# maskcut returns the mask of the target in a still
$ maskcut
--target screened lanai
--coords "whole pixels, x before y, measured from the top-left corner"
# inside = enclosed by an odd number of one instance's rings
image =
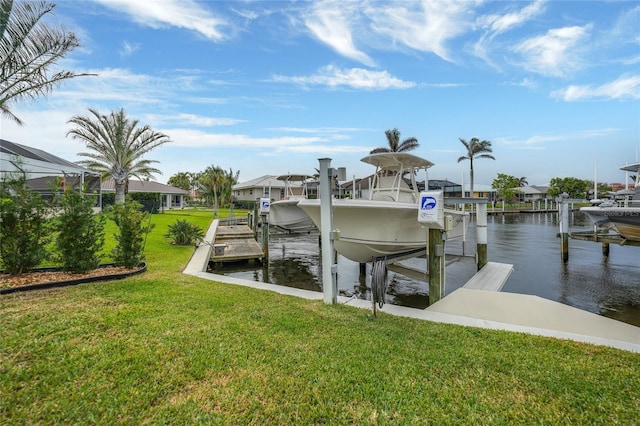
[[[7,180],[24,176],[30,188],[38,192],[45,198],[51,198],[55,192],[68,187],[83,189],[88,193],[97,195],[97,206],[101,205],[101,175],[73,163],[39,149],[0,139],[0,180]]]

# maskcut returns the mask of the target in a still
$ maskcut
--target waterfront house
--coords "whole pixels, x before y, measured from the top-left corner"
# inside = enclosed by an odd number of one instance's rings
[[[539,201],[543,201],[548,198],[548,193],[549,187],[547,186],[532,185],[516,188],[520,191],[519,196],[519,201],[533,203]]]
[[[129,179],[128,190],[128,194],[144,193],[153,194],[154,201],[160,204],[156,206],[158,210],[179,209],[185,207],[185,197],[189,195],[189,191],[179,188],[152,181],[144,181]],[[113,179],[107,179],[102,184],[102,192],[105,194],[115,193],[115,184]]]

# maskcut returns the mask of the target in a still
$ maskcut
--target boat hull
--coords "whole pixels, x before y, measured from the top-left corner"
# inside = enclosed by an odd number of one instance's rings
[[[332,200],[333,214],[333,228],[340,231],[339,239],[333,242],[336,251],[345,257],[356,262],[363,263],[371,262],[374,257],[389,256],[395,256],[390,262],[403,259],[402,254],[417,249],[425,248],[428,240],[428,229],[421,226],[418,221],[418,207],[416,203],[409,203],[369,200],[347,200]],[[298,204],[314,222],[317,227],[321,228],[320,209],[320,200],[302,200]],[[445,210],[445,214],[454,216],[455,228],[447,233],[447,239],[462,236],[464,229],[463,213],[458,211]],[[409,254],[405,257],[412,257],[416,254]]]
[[[307,233],[312,231],[315,227],[314,223],[310,217],[297,205],[300,200],[295,200],[282,200],[271,203],[269,214],[269,224],[271,225],[292,233]]]
[[[622,236],[627,239],[633,241],[640,241],[640,208],[634,207],[610,207],[606,208],[598,207],[584,207],[579,210],[586,213],[597,226],[605,228],[614,229]]]

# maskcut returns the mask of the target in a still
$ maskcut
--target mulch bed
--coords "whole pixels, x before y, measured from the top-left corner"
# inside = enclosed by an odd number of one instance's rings
[[[146,271],[146,264],[142,263],[138,268],[129,269],[112,265],[102,265],[98,268],[83,274],[74,274],[62,271],[57,268],[50,268],[38,269],[18,276],[0,273],[0,294],[13,293],[13,292],[65,286],[91,282],[120,279]]]

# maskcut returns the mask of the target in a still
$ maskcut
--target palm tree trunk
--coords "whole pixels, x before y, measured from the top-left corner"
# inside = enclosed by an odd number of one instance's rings
[[[473,159],[470,159],[470,197],[473,197],[474,183],[474,176],[473,163]]]
[[[125,186],[124,182],[122,183],[115,183],[115,203],[117,204],[121,204],[125,202]]]

